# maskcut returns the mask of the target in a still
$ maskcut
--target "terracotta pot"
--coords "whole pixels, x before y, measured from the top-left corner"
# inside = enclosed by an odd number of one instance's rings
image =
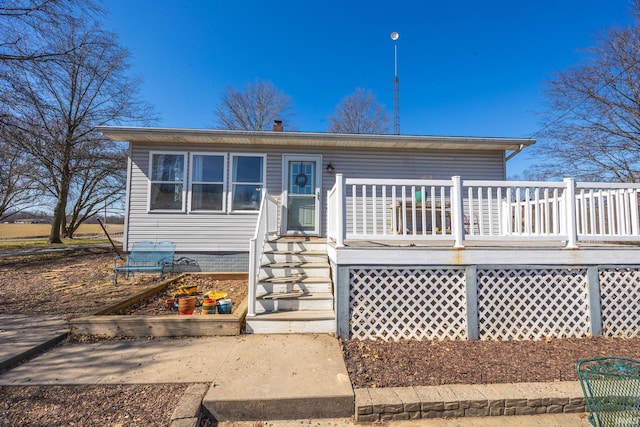
[[[193,314],[193,313],[195,309],[195,297],[191,296],[189,297],[183,297],[179,299],[178,304],[178,308],[179,314],[186,315]]]

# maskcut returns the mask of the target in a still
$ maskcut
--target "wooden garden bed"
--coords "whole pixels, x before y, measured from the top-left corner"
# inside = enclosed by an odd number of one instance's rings
[[[163,307],[153,307],[158,301],[164,301],[164,294],[169,293],[172,287],[177,282],[193,276],[200,282],[205,278],[221,281],[235,280],[243,281],[246,287],[247,273],[186,273],[163,281],[117,303],[105,307],[89,315],[71,320],[70,325],[72,335],[94,335],[110,337],[162,337],[239,335],[242,330],[247,311],[247,300],[245,296],[241,301],[233,301],[233,310],[231,314],[201,315],[198,311],[192,315],[179,315]],[[140,314],[145,308],[151,310],[149,315]]]

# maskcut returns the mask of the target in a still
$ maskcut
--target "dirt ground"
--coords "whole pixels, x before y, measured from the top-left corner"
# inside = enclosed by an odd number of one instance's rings
[[[640,357],[640,338],[626,339],[562,339],[534,342],[444,341],[440,342],[412,341],[389,343],[378,341],[344,341],[343,346],[346,365],[354,387],[380,387],[445,384],[450,383],[478,383],[575,380],[575,363],[581,358],[614,355],[636,358]],[[106,250],[84,250],[38,258],[0,258],[0,293],[3,297],[0,314],[21,313],[53,314],[73,318],[90,313],[106,305],[138,292],[157,280],[153,277],[136,276],[128,281],[118,279],[118,287],[112,284],[113,253]],[[0,425],[98,425],[97,419],[106,425],[138,426],[166,425],[185,385],[140,386],[0,387]],[[165,295],[158,295],[155,300],[134,310],[157,312],[163,310]],[[233,293],[239,284],[229,282],[224,285]]]
[[[48,314],[61,315],[68,319],[88,314],[136,293],[157,282],[156,276],[136,275],[127,280],[119,277],[117,287],[112,284],[112,272],[115,254],[107,249],[81,249],[67,253],[52,253],[45,256],[0,258],[0,291],[2,295],[2,304],[0,304],[0,314]]]
[[[51,254],[44,257],[0,257],[0,292],[2,299],[0,314],[28,313],[61,315],[68,319],[88,314],[98,309],[132,295],[157,282],[155,277],[139,275],[128,280],[118,279],[118,286],[113,285],[111,276],[114,254],[107,249],[91,249],[62,254]],[[166,426],[187,384],[157,384],[153,385],[41,386],[0,386],[0,426],[67,426],[71,425],[88,426],[102,425],[113,426]],[[94,337],[69,338],[67,341],[89,341]]]
[[[219,292],[226,295],[224,298],[232,300],[232,313],[236,311],[242,301],[248,297],[247,280],[225,280],[215,279],[208,275],[204,274],[188,274],[171,283],[169,287],[165,290],[126,309],[122,310],[119,314],[126,315],[142,315],[146,316],[161,315],[180,315],[175,304],[167,306],[167,300],[173,298],[176,294],[180,295],[180,286],[195,286],[196,306],[193,315],[202,315],[202,304],[204,300],[204,295],[210,291]]]

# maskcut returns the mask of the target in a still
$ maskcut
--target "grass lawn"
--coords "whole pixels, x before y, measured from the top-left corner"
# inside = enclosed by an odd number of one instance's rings
[[[0,251],[40,248],[61,245],[50,245],[47,241],[51,226],[48,224],[0,224]],[[95,236],[104,235],[103,231],[99,224],[82,224],[76,233],[77,238],[71,239],[62,239],[64,246],[71,246],[104,243],[108,243],[106,237],[95,238],[90,236]],[[107,231],[112,235],[123,231],[123,224],[107,224]]]

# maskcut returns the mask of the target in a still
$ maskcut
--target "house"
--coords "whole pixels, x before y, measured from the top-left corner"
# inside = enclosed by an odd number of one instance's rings
[[[640,329],[640,318],[629,305],[640,293],[638,189],[636,184],[581,183],[569,178],[561,182],[506,182],[506,160],[534,143],[533,139],[340,134],[272,131],[242,131],[116,127],[103,127],[98,130],[113,140],[130,142],[124,241],[125,250],[138,240],[175,240],[179,267],[186,271],[249,271],[248,331],[256,333],[287,332],[331,332],[343,337],[382,339],[540,339],[552,336],[633,335]]]

